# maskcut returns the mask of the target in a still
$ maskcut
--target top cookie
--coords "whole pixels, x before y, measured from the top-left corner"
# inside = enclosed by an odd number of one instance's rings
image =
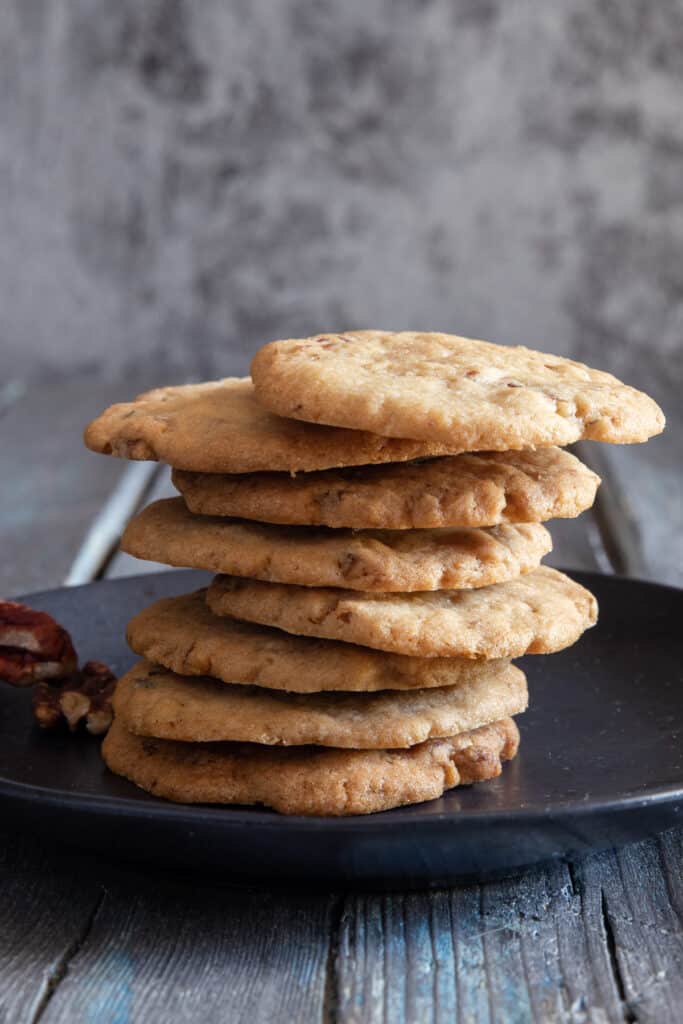
[[[508,347],[441,333],[361,331],[274,342],[259,350],[252,363],[252,375],[258,399],[272,412],[312,422],[373,431],[392,437],[407,437],[440,442],[463,451],[520,449],[533,446],[564,445],[583,439],[620,443],[641,442],[664,429],[664,416],[654,401],[645,394],[621,383],[613,376],[568,359],[520,347]]]
[[[140,395],[134,401],[111,406],[86,427],[84,439],[88,448],[97,452],[134,460],[162,461],[183,470],[211,473],[246,473],[271,470],[291,472],[317,470],[341,466],[405,461],[421,457],[453,453],[453,448],[438,443],[391,439],[360,431],[313,425],[272,415],[257,402],[250,379],[227,378],[219,381],[155,389]]]
[[[203,515],[231,516],[285,525],[308,525],[358,529],[424,529],[450,527],[487,527],[510,523],[540,522],[553,518],[574,517],[592,505],[600,478],[571,454],[553,446],[535,450],[473,453],[397,464],[345,468],[294,475],[282,473],[208,474],[173,471],[173,481],[191,511]]]

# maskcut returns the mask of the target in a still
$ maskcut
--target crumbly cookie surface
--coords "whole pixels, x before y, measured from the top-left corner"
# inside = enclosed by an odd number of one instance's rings
[[[358,529],[396,529],[494,526],[506,523],[540,522],[553,518],[573,518],[592,505],[600,478],[570,453],[552,446],[535,450],[476,453],[379,466],[364,466],[293,475],[281,473],[227,474],[203,474],[174,470],[173,481],[191,511],[203,515],[229,516],[287,525],[308,525]]]
[[[367,694],[355,693],[294,694],[256,688],[230,686],[206,677],[184,677],[142,660],[117,683],[113,710],[128,731],[139,735],[193,742],[237,741],[269,745],[318,745],[341,748],[364,749],[405,748],[431,739],[452,736],[522,712],[526,709],[528,695],[524,674],[512,664],[504,665],[492,679],[464,681],[455,687]]]
[[[204,590],[193,594],[161,599],[142,611],[129,622],[127,629],[128,642],[135,653],[180,675],[208,675],[229,683],[251,685],[297,693],[314,693],[328,691],[368,692],[454,686],[473,681],[485,683],[495,678],[506,664],[505,660],[478,661],[462,658],[421,658],[389,653],[338,641],[293,635],[279,630],[215,615],[207,608]]]
[[[327,816],[365,814],[437,798],[450,788],[496,777],[501,773],[502,762],[515,756],[520,738],[515,724],[510,718],[448,739],[431,740],[406,750],[342,750],[308,747],[276,748],[256,745],[226,743],[192,744],[134,736],[116,718],[102,746],[102,755],[109,769],[156,796],[181,803],[262,804],[284,814]]]
[[[537,570],[513,580],[483,588],[410,594],[362,593],[329,588],[308,588],[221,576],[215,578],[207,592],[207,603],[213,612],[276,627],[295,634],[325,637],[407,655],[426,657],[504,658],[557,651],[570,645],[597,620],[597,602],[591,593],[567,576],[544,565]]]
[[[312,422],[375,431],[387,436],[429,439],[458,447],[462,451],[519,449],[533,446],[566,445],[582,438],[613,443],[641,442],[664,429],[664,414],[650,397],[624,384],[611,375],[568,359],[520,347],[508,347],[443,333],[390,332],[368,330],[273,342],[259,350],[252,363],[252,375],[258,399],[274,413]]]
[[[213,473],[245,473],[263,471],[310,471],[340,466],[401,461],[453,452],[452,448],[437,443],[391,439],[365,432],[303,423],[273,415],[256,401],[249,378],[227,378],[222,380],[197,384],[160,388],[141,394],[134,401],[112,405],[87,426],[84,437],[87,447],[96,452],[134,460],[162,461],[184,470]]]
[[[120,545],[130,555],[171,565],[191,567],[259,579],[308,586],[333,586],[357,590],[413,592],[453,587],[482,587],[533,570],[553,545],[548,531],[539,523],[504,525],[485,529],[457,528],[411,531],[355,531],[299,526],[286,526],[193,515],[180,497],[153,502],[129,522]]]

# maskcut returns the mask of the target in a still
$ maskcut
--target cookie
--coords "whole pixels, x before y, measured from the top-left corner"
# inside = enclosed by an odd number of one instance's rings
[[[487,682],[495,678],[508,662],[498,660],[478,661],[462,658],[420,658],[394,654],[331,640],[295,636],[282,631],[214,615],[206,606],[204,590],[193,594],[161,599],[142,611],[128,623],[127,640],[136,653],[181,675],[208,675],[229,683],[252,685],[291,692],[408,690],[432,687],[456,686],[466,682]]]
[[[114,713],[128,731],[140,735],[191,742],[231,741],[290,746],[312,745],[359,749],[405,748],[433,739],[451,736],[522,712],[526,709],[528,696],[525,676],[518,668],[505,663],[491,679],[465,681],[454,687],[374,693],[338,693],[292,694],[255,687],[231,686],[206,677],[186,678],[143,660],[118,681],[114,698]]]
[[[401,531],[354,531],[295,526],[291,527],[215,517],[196,516],[189,512],[181,498],[160,500],[150,505],[130,521],[121,540],[122,550],[137,557],[176,566],[185,566],[265,580],[309,586],[330,586],[369,591],[422,591],[453,587],[478,587],[515,577],[535,568],[552,546],[550,535],[540,523],[506,525],[485,529],[455,528],[439,530]]]
[[[337,469],[291,476],[283,473],[205,474],[174,470],[173,481],[191,511],[203,515],[230,516],[286,525],[307,525],[359,529],[431,529],[447,527],[487,527],[510,523],[535,522],[576,516],[592,505],[600,478],[571,454],[553,446],[536,450],[479,453],[384,465]]]
[[[401,461],[422,457],[452,453],[453,449],[438,443],[391,439],[359,431],[307,424],[272,415],[255,400],[252,384],[248,378],[227,378],[219,381],[155,389],[140,395],[134,401],[111,406],[86,427],[84,438],[86,446],[96,452],[134,460],[162,461],[180,469],[212,473],[243,473],[263,471],[308,471],[340,466]]]
[[[664,429],[664,414],[651,398],[605,373],[568,359],[520,347],[508,347],[442,333],[359,331],[272,342],[259,351],[252,362],[252,375],[258,399],[274,413],[316,423],[374,431],[384,435],[436,441],[466,451],[519,449],[533,446],[564,445],[583,439],[620,443],[641,442]]]
[[[565,575],[549,567],[542,567],[517,579],[479,589],[407,594],[360,593],[330,588],[306,588],[219,575],[207,590],[207,602],[212,612],[276,627],[291,633],[336,639],[396,653],[422,657],[504,658],[557,651],[570,645],[597,620],[597,603],[592,594]]]
[[[116,718],[102,745],[102,755],[109,769],[156,796],[184,803],[263,804],[282,813],[315,816],[365,814],[434,799],[455,786],[494,778],[501,773],[502,762],[515,756],[520,738],[515,723],[509,719],[447,739],[432,740],[405,750],[359,751],[304,747],[274,748],[251,744],[193,744],[139,737],[128,732]]]

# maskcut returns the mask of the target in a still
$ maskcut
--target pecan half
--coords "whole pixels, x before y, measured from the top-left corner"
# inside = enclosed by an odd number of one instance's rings
[[[4,680],[14,686],[29,686],[41,680],[63,677],[77,669],[77,657],[69,633],[45,612],[40,612],[14,601],[0,600],[0,680]]]
[[[112,720],[112,699],[117,679],[105,664],[95,661],[89,661],[78,671],[72,673],[64,679],[53,682],[42,682],[35,687],[33,693],[33,711],[35,719],[42,729],[52,729],[65,722],[71,732],[75,732],[83,721],[87,731],[96,736],[107,732]]]

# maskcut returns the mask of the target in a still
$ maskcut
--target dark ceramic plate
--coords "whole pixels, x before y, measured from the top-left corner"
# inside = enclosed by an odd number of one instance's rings
[[[32,727],[29,694],[6,687],[0,688],[0,795],[3,816],[36,833],[110,856],[146,860],[187,869],[218,869],[228,880],[242,877],[408,887],[444,884],[459,877],[505,872],[549,858],[575,856],[595,847],[617,845],[683,821],[683,792],[683,590],[577,572],[576,578],[594,591],[601,605],[600,623],[574,647],[557,655],[522,659],[530,683],[531,707],[521,718],[521,752],[496,781],[454,791],[437,801],[365,817],[322,819],[287,817],[254,808],[173,805],[153,798],[104,769],[95,739],[43,734]],[[81,657],[103,659],[119,674],[134,661],[123,640],[126,620],[157,597],[190,590],[206,581],[203,573],[177,572],[110,581],[29,596],[28,603],[50,612],[71,631]]]

